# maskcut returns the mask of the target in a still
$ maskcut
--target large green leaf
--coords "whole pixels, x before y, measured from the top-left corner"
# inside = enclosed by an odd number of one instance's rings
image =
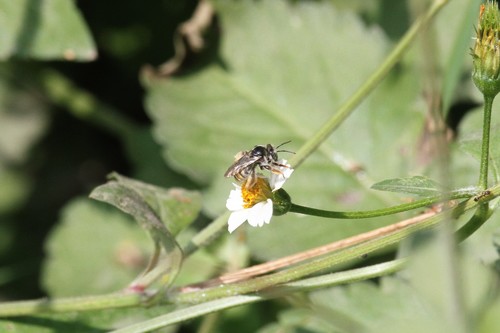
[[[62,214],[61,221],[51,233],[46,243],[47,259],[45,263],[42,281],[45,288],[51,296],[70,296],[96,294],[115,291],[127,286],[140,271],[146,266],[148,254],[152,251],[151,241],[147,237],[133,221],[115,209],[86,199],[77,199],[67,205]]]
[[[182,251],[171,231],[167,227],[167,225],[176,225],[168,221],[163,222],[153,207],[148,204],[147,199],[153,199],[157,204],[153,189],[149,189],[148,195],[143,196],[140,190],[138,192],[139,181],[130,181],[119,179],[116,181],[111,181],[94,189],[90,195],[91,198],[108,203],[128,214],[134,217],[136,221],[149,235],[155,246],[155,250],[152,255],[146,270],[131,283],[131,288],[141,290],[149,287],[156,281],[160,281],[163,287],[169,286],[175,278],[181,266],[183,257]],[[162,249],[165,255],[160,255]]]
[[[445,304],[449,299],[446,294],[450,287],[443,275],[443,269],[444,265],[441,261],[438,266],[436,258],[442,255],[433,252],[433,256],[425,255],[425,259],[412,266],[404,278],[385,277],[379,285],[369,282],[356,283],[345,287],[338,287],[327,290],[321,290],[311,293],[313,315],[319,317],[337,327],[340,332],[350,333],[359,332],[371,333],[380,332],[403,332],[407,333],[416,332],[449,332],[454,331],[455,323],[450,321],[449,315],[452,307],[449,303]],[[467,318],[476,318],[481,321],[481,316],[473,317],[486,308],[487,291],[491,286],[491,272],[476,262],[464,259],[461,266],[461,276],[457,277],[465,291],[466,308]],[[430,267],[433,267],[430,275]]]
[[[222,1],[216,3],[223,30],[221,53],[224,66],[212,65],[188,76],[166,79],[153,79],[148,82],[146,106],[154,122],[155,135],[164,148],[164,154],[170,165],[200,182],[210,185],[205,195],[205,210],[212,215],[222,212],[232,182],[222,177],[237,151],[249,149],[256,144],[277,143],[292,140],[286,149],[295,150],[321,126],[381,62],[388,49],[386,38],[376,29],[367,28],[359,19],[350,13],[337,11],[330,3],[320,2],[289,3],[280,1],[240,2]],[[422,121],[422,115],[415,110],[417,96],[416,73],[406,68],[387,78],[383,84],[327,142],[300,167],[285,186],[295,202],[326,209],[349,210],[369,209],[390,204],[389,194],[368,190],[374,180],[406,175],[413,166],[412,152]],[[268,258],[332,241],[395,220],[336,221],[285,215],[262,229],[253,229],[248,236],[256,255]]]
[[[27,57],[45,60],[54,59],[60,59],[86,61],[96,59],[96,50],[92,38],[84,22],[73,1],[61,0],[0,0],[0,57],[0,61],[13,57]]]

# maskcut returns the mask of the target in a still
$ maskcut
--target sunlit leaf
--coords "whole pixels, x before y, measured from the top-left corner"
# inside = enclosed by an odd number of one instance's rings
[[[212,65],[191,75],[176,78],[147,80],[146,107],[154,122],[155,136],[163,147],[165,156],[170,165],[201,183],[209,185],[204,198],[204,210],[214,216],[222,212],[232,181],[224,178],[223,174],[238,151],[250,149],[257,144],[277,144],[291,139],[286,149],[295,151],[333,115],[339,106],[381,62],[389,48],[386,38],[376,29],[371,29],[350,13],[339,11],[328,2],[307,2],[291,3],[280,1],[243,2],[220,2],[216,6],[222,26],[221,56],[224,66]],[[358,210],[384,207],[391,203],[391,195],[368,190],[374,180],[409,174],[415,164],[412,160],[414,146],[422,121],[422,115],[415,108],[418,91],[415,78],[418,73],[405,69],[385,80],[382,85],[293,175],[285,187],[295,203],[326,209],[341,210]],[[288,214],[274,219],[271,224],[261,229],[252,229],[248,235],[254,254],[262,258],[270,258],[331,241],[388,223],[394,220],[334,221]],[[279,157],[288,158],[286,152]]]

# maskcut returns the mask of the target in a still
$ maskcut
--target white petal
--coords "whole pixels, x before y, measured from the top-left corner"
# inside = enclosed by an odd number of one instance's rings
[[[228,231],[231,233],[244,223],[247,219],[248,215],[248,210],[240,210],[232,213],[231,214],[228,221]]]
[[[286,160],[283,159],[277,162],[281,164],[286,166],[284,167],[279,167],[279,169],[281,173],[280,174],[276,174],[276,173],[271,174],[270,183],[270,185],[272,189],[272,191],[275,191],[281,188],[286,181],[291,175],[293,173],[294,169],[291,168],[290,164],[288,164]]]
[[[255,205],[251,208],[249,210],[248,218],[248,222],[251,226],[256,227],[262,227],[265,223],[269,223],[272,217],[273,207],[272,201],[273,200],[269,199],[265,202],[260,202]]]
[[[264,221],[267,224],[269,224],[273,214],[273,203],[271,199],[268,199],[266,203],[264,205],[262,209],[262,213]]]
[[[263,218],[261,212],[265,202],[259,202],[249,209],[248,219],[248,223],[253,227],[262,226],[264,223]]]
[[[226,206],[228,210],[233,211],[239,210],[244,208],[243,207],[244,203],[241,191],[241,187],[235,184],[234,183],[235,189],[230,191],[229,197],[226,202]]]

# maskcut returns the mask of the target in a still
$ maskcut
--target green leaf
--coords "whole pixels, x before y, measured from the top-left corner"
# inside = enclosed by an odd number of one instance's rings
[[[149,319],[164,313],[172,311],[173,306],[158,306],[146,308],[105,309],[96,311],[63,313],[57,314],[48,314],[5,319],[0,317],[0,331],[4,332],[23,333],[52,333],[56,332],[87,333],[97,333],[108,332],[131,323]],[[176,326],[162,329],[161,333],[171,333],[175,332]]]
[[[440,323],[437,316],[430,315],[424,304],[423,305],[410,286],[397,279],[387,278],[385,283],[380,288],[372,282],[365,282],[353,284],[345,287],[340,287],[313,292],[310,297],[320,317],[335,325],[339,331],[352,333],[357,332],[373,333],[378,332],[403,332],[407,333],[414,332],[444,332],[434,329],[435,325]]]
[[[443,72],[442,89],[442,106],[445,113],[449,113],[453,100],[461,98],[463,102],[465,98],[463,93],[456,94],[457,87],[461,84],[465,85],[470,82],[470,77],[472,62],[469,50],[471,44],[470,40],[474,32],[472,28],[476,23],[480,6],[478,0],[460,0],[449,2],[442,12],[437,18],[434,31],[444,55],[440,59],[440,65]]]
[[[91,198],[108,203],[131,215],[144,230],[148,232],[155,245],[155,251],[145,271],[130,285],[141,289],[147,287],[156,280],[160,279],[163,285],[167,286],[173,281],[179,270],[182,260],[182,252],[174,237],[171,233],[141,195],[130,186],[116,181],[111,181],[94,189],[90,195]],[[159,253],[160,248],[165,251],[165,255],[160,258]]]
[[[313,310],[294,308],[295,309],[286,310],[281,312],[278,317],[278,322],[266,326],[258,331],[258,333],[276,333],[283,332],[292,333],[311,332],[320,333],[322,332],[327,333],[338,332],[335,327],[335,325],[333,325],[319,316],[317,312]]]
[[[453,289],[450,284],[448,271],[450,266],[447,256],[442,249],[441,242],[418,242],[419,248],[413,254],[406,269],[394,277],[384,277],[377,283],[369,282],[355,283],[347,286],[315,291],[310,294],[310,299],[317,316],[333,324],[340,332],[374,332],[409,332],[456,332],[456,326],[461,322],[453,320],[453,314],[456,309],[456,304],[451,302],[463,295],[464,307],[463,317],[473,332],[482,319],[482,313],[498,295],[491,295],[491,289],[495,284],[495,279],[490,269],[471,257],[466,253],[457,260],[457,276],[453,276],[459,283]]]
[[[201,196],[199,192],[176,188],[165,189],[160,187],[122,176],[117,173],[111,173],[110,178],[122,185],[137,192],[148,205],[158,216],[166,226],[170,233],[176,235],[195,220],[201,209]]]
[[[452,328],[456,325],[454,318],[448,315],[457,305],[454,301],[458,299],[463,303],[465,318],[471,318],[470,314],[477,313],[483,309],[490,300],[490,293],[495,280],[490,268],[471,256],[469,252],[464,251],[452,253],[456,258],[450,259],[451,255],[445,249],[445,244],[437,231],[430,240],[428,235],[416,235],[413,239],[412,257],[404,276],[418,294],[420,299],[427,303],[429,308],[439,314],[449,327],[448,331],[456,331]],[[429,275],[429,267],[432,267],[432,276]],[[453,265],[453,260],[457,262]]]
[[[490,149],[489,153],[490,165],[490,174],[494,174],[496,181],[500,180],[500,144],[498,144],[500,141],[500,132],[499,134],[500,125],[495,125],[497,126],[492,126],[490,134]],[[480,161],[481,157],[482,138],[479,133],[474,134],[476,135],[471,135],[460,142],[460,148],[472,156],[478,161]]]
[[[46,131],[49,119],[45,104],[33,92],[34,88],[29,83],[33,80],[32,76],[27,76],[26,72],[15,66],[0,65],[0,190],[0,214],[18,208],[24,201],[30,192],[32,183],[27,175],[19,170],[18,166],[25,163],[33,146]]]
[[[6,0],[0,0],[0,8],[2,8],[0,15],[0,61],[13,57],[34,58],[44,60],[60,59],[84,61],[94,60],[96,56],[96,50],[91,36],[84,22],[73,1],[59,0],[18,0],[14,1]]]
[[[435,196],[441,194],[443,189],[441,185],[434,181],[426,177],[422,176],[413,176],[415,177],[405,178],[388,179],[374,184],[371,188],[376,190],[394,192],[412,194],[424,197],[431,196]]]
[[[13,210],[20,207],[29,194],[31,188],[31,184],[25,175],[18,171],[11,168],[5,168],[0,164],[0,188],[2,189],[0,192],[0,214]]]
[[[154,123],[155,136],[163,147],[164,156],[172,167],[201,183],[209,185],[204,197],[204,211],[214,216],[224,211],[225,202],[231,188],[231,180],[224,179],[223,174],[238,151],[250,149],[256,144],[279,143],[292,139],[287,149],[296,150],[333,114],[339,106],[381,62],[388,49],[388,42],[378,29],[368,29],[363,22],[350,13],[338,11],[328,2],[300,2],[292,4],[284,1],[232,2],[215,2],[223,33],[221,51],[224,67],[211,65],[188,76],[164,79],[150,79],[147,83],[146,107]],[[391,204],[390,195],[368,190],[372,179],[390,178],[397,174],[408,174],[414,165],[411,153],[422,123],[422,116],[412,108],[418,98],[417,73],[405,68],[385,81],[334,134],[294,174],[285,187],[295,203],[319,208],[337,210],[356,210],[378,208]],[[395,221],[392,216],[381,222],[366,219],[361,222],[334,221],[288,214],[274,219],[270,225],[249,231],[249,239],[254,255],[267,259],[319,245]]]
[[[143,232],[126,216],[115,209],[89,200],[80,198],[73,201],[64,208],[60,221],[48,237],[45,246],[47,255],[43,270],[42,283],[46,291],[52,296],[71,296],[106,293],[118,290],[125,287],[147,265],[147,257],[151,250],[151,243]]]

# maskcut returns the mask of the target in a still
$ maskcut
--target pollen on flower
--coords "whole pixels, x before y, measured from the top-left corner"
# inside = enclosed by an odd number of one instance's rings
[[[241,188],[241,192],[244,203],[243,206],[245,208],[249,208],[253,207],[257,203],[265,201],[272,196],[272,191],[267,178],[257,177],[254,185],[248,188],[247,188],[246,184],[247,180],[242,184]]]

